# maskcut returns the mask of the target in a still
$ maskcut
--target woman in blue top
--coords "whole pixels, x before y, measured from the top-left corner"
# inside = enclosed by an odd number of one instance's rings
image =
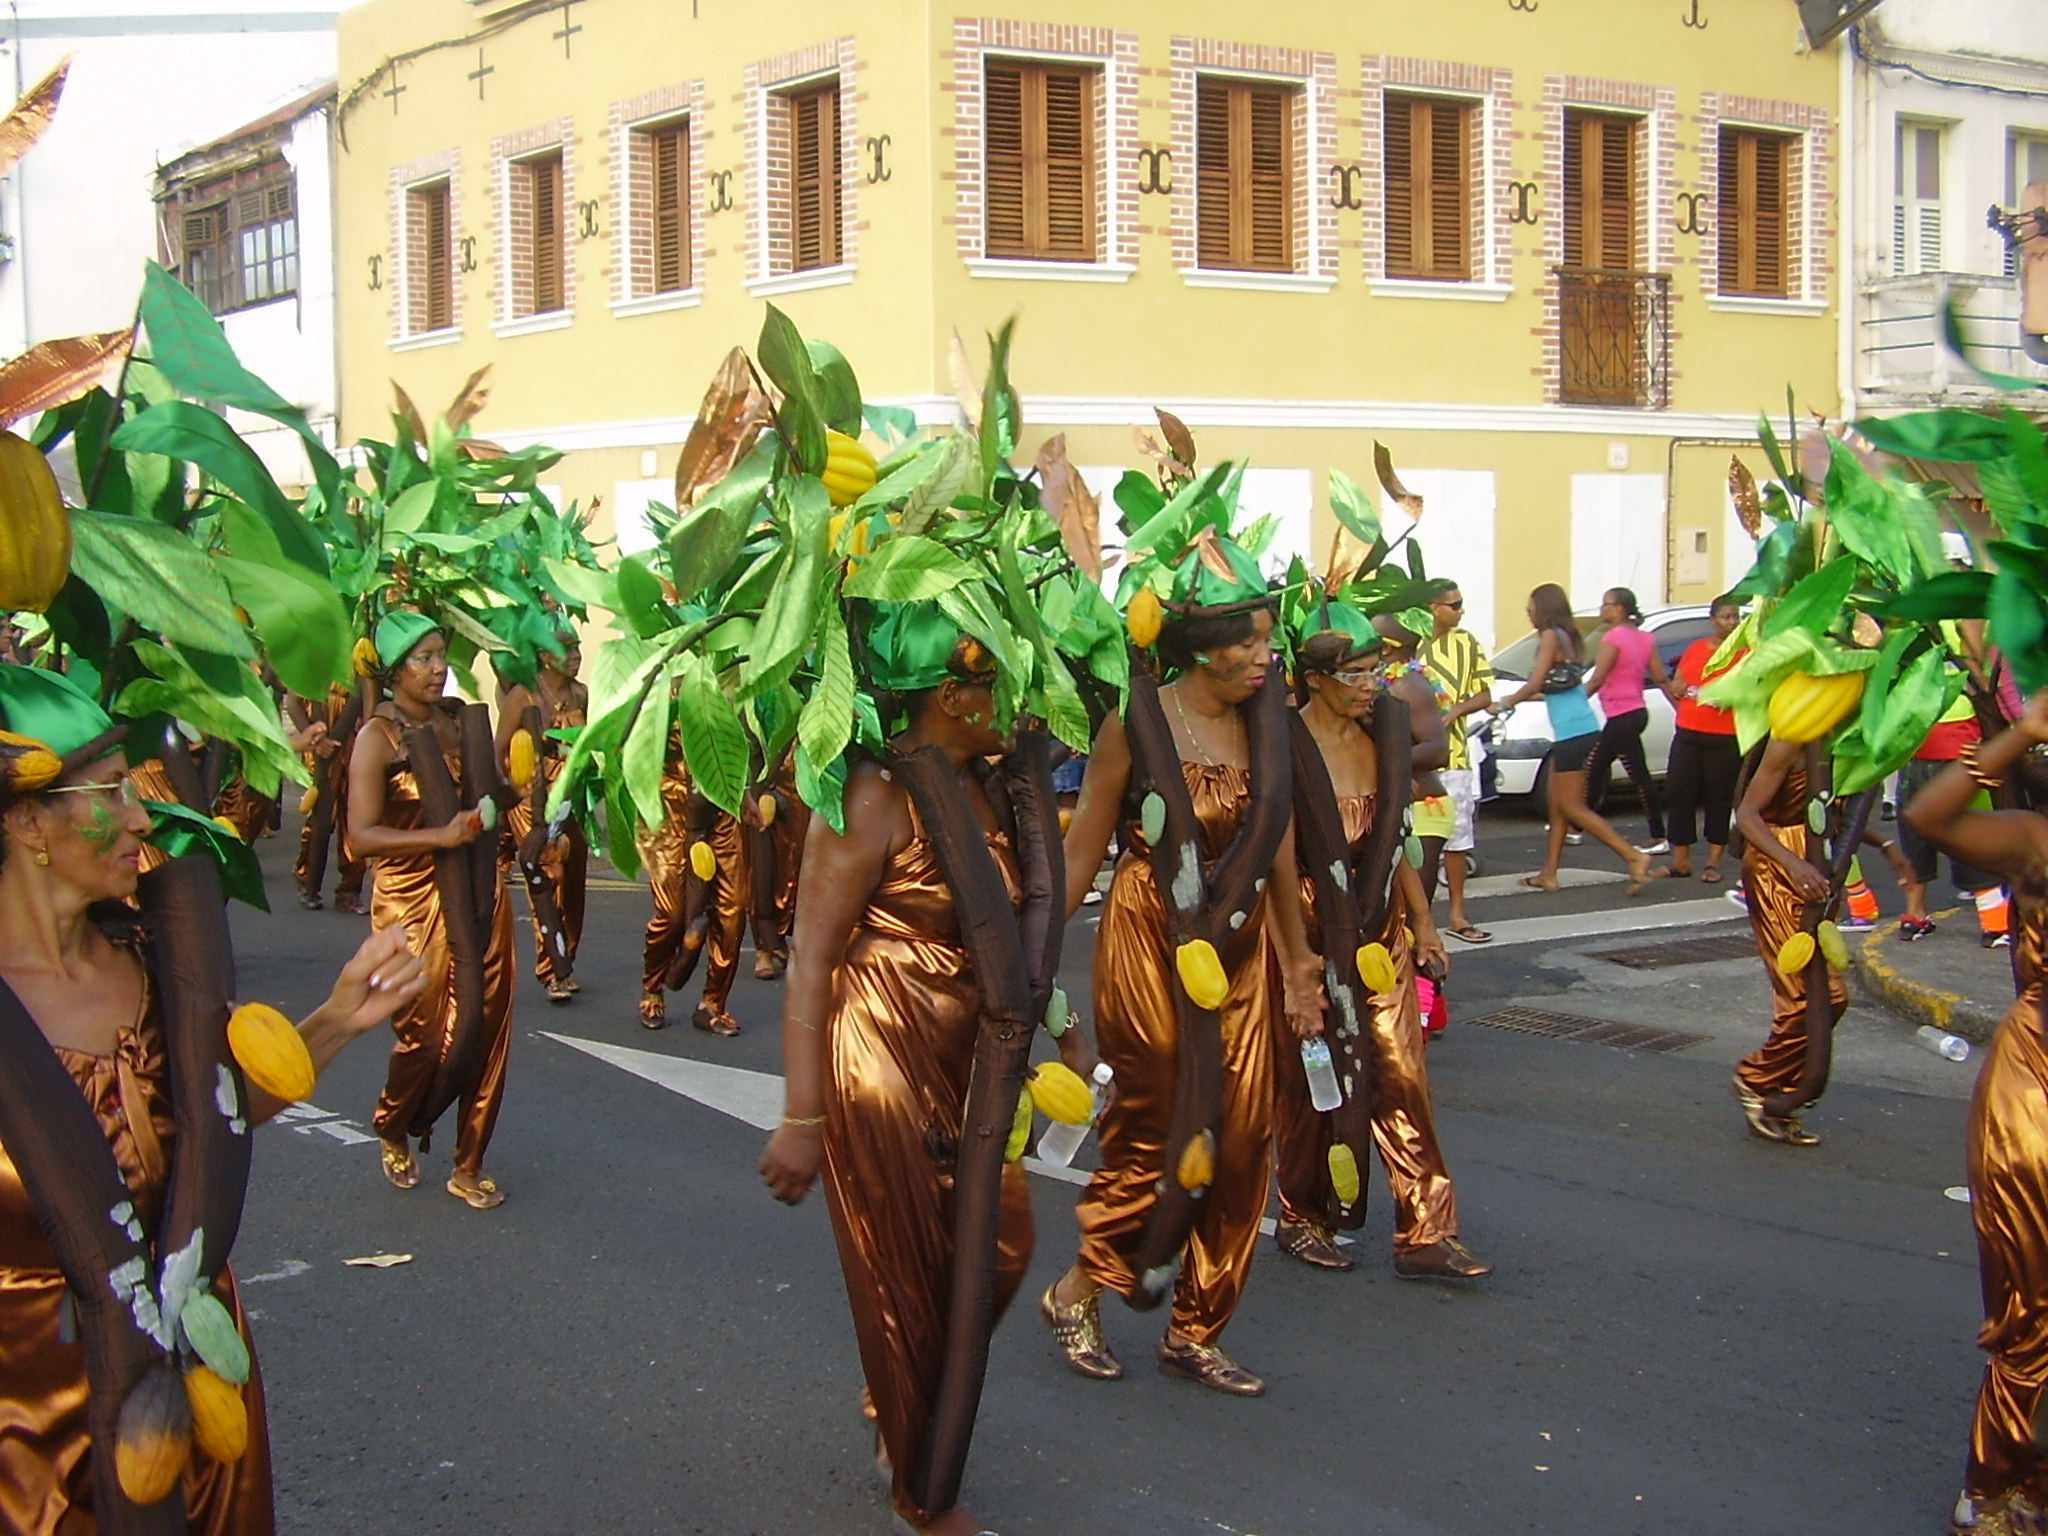
[[[1555,744],[1550,755],[1548,777],[1549,823],[1545,862],[1541,873],[1524,878],[1525,885],[1546,890],[1558,890],[1557,872],[1568,826],[1589,834],[1621,856],[1631,875],[1625,893],[1634,897],[1649,874],[1650,858],[1632,846],[1600,815],[1586,805],[1587,762],[1600,738],[1600,726],[1584,691],[1584,649],[1566,593],[1557,584],[1544,584],[1531,591],[1526,612],[1539,637],[1538,651],[1527,681],[1513,694],[1495,704],[1497,715],[1540,693],[1548,711]]]

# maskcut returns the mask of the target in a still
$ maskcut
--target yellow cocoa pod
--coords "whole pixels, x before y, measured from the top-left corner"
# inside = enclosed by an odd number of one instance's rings
[[[832,505],[841,507],[850,506],[875,485],[877,478],[877,466],[874,457],[858,440],[835,430],[828,430],[826,434],[827,460],[822,479]]]
[[[1073,811],[1062,808],[1059,813],[1059,824],[1061,833],[1063,837],[1070,829],[1073,817]]]
[[[1163,610],[1160,599],[1150,588],[1141,588],[1132,597],[1126,609],[1127,632],[1132,642],[1141,648],[1149,648],[1157,641],[1163,625]]]
[[[1779,683],[1768,704],[1767,717],[1771,734],[1779,740],[1795,743],[1819,741],[1843,721],[1860,702],[1865,684],[1865,674],[1858,671],[1819,677],[1796,672]]]
[[[528,730],[522,728],[515,731],[509,742],[507,752],[509,776],[513,787],[523,794],[530,788],[537,765],[537,750],[533,737]]]
[[[317,785],[307,787],[301,798],[298,809],[301,816],[311,816],[318,802],[319,792]]]
[[[352,672],[360,677],[370,676],[380,669],[381,661],[373,641],[366,637],[357,640],[352,648],[351,657]]]
[[[191,1453],[193,1421],[186,1393],[175,1367],[167,1360],[149,1368],[124,1397],[117,1420],[115,1452],[117,1478],[123,1493],[136,1505],[155,1505],[179,1485]]]
[[[63,773],[63,760],[38,739],[0,729],[0,742],[17,750],[8,771],[10,785],[17,793],[31,793],[56,781]]]
[[[1327,1158],[1333,1189],[1340,1204],[1350,1206],[1357,1201],[1361,1187],[1360,1173],[1354,1153],[1348,1145],[1340,1142],[1334,1144],[1328,1149]]]
[[[1813,957],[1816,945],[1814,936],[1802,931],[1789,936],[1781,946],[1776,957],[1776,968],[1787,978],[1794,978],[1802,973]]]
[[[1027,1148],[1033,1121],[1033,1101],[1030,1093],[1020,1093],[1005,1150],[1005,1162],[1015,1163],[1022,1158]]]
[[[1193,1192],[1206,1188],[1213,1180],[1215,1165],[1215,1138],[1210,1130],[1204,1129],[1186,1143],[1178,1161],[1176,1177],[1183,1189]]]
[[[1360,978],[1372,995],[1382,995],[1392,992],[1398,981],[1390,952],[1384,944],[1374,941],[1360,946],[1356,952],[1355,960]]]
[[[276,1009],[260,1002],[237,1006],[227,1022],[227,1039],[230,1051],[253,1086],[286,1103],[298,1103],[312,1092],[317,1074],[310,1053],[292,1022]]]
[[[1084,1125],[1093,1117],[1093,1099],[1090,1087],[1076,1074],[1059,1061],[1047,1061],[1034,1068],[1027,1077],[1030,1098],[1038,1111],[1054,1121],[1070,1125]]]
[[[239,841],[241,837],[240,830],[231,819],[224,815],[216,815],[212,819],[215,823],[230,835]]]
[[[1228,994],[1228,981],[1214,947],[1206,940],[1196,939],[1181,943],[1176,952],[1176,969],[1189,998],[1201,1009],[1212,1010],[1220,1006]]]
[[[40,450],[17,434],[0,432],[0,610],[46,611],[66,581],[72,554],[71,526],[54,475]]]
[[[773,827],[778,811],[778,803],[773,793],[763,793],[757,798],[756,809],[760,823],[763,828]]]
[[[247,1449],[249,1434],[248,1412],[239,1389],[203,1365],[194,1365],[184,1373],[184,1387],[191,1415],[193,1443],[200,1455],[225,1464],[238,1461]]]
[[[1847,943],[1838,926],[1832,921],[1824,920],[1818,924],[1816,936],[1819,948],[1830,966],[1839,971],[1847,969],[1850,959]]]
[[[689,856],[692,870],[698,879],[708,882],[715,878],[718,866],[715,853],[709,842],[700,840],[694,843],[691,847]]]

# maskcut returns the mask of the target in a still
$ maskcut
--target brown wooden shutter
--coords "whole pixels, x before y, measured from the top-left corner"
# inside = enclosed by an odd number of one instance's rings
[[[542,314],[564,309],[564,239],[562,197],[562,159],[559,152],[525,162],[525,172],[529,179],[532,222],[531,243],[531,298],[529,313]]]
[[[1093,130],[1093,71],[991,59],[985,71],[984,153],[986,185],[984,248],[989,256],[1016,259],[1084,261],[1095,260]]]
[[[685,121],[653,130],[648,137],[653,186],[650,225],[653,262],[652,291],[659,294],[686,290],[691,282],[688,197],[691,184],[689,126]]]
[[[1447,279],[1466,279],[1470,274],[1468,227],[1469,220],[1468,157],[1470,109],[1462,104],[1446,101],[1428,102],[1430,124],[1428,169],[1430,254],[1429,276]]]
[[[1291,271],[1293,266],[1292,114],[1295,92],[1289,87],[1202,78],[1197,84],[1197,261],[1204,268]]]
[[[1390,275],[1459,280],[1468,277],[1469,175],[1468,165],[1469,107],[1462,102],[1390,95],[1385,99],[1384,128],[1386,263]]]
[[[838,88],[835,84],[788,97],[793,167],[791,217],[792,271],[836,265],[840,259],[841,235]]]
[[[422,329],[430,331],[448,328],[453,325],[449,185],[444,182],[418,190],[414,195],[421,199],[425,234],[421,255],[420,288],[423,296],[421,320]]]
[[[1755,232],[1753,281],[1755,293],[1782,297],[1788,293],[1787,206],[1788,140],[1782,135],[1751,135],[1755,145],[1752,195]]]
[[[1383,120],[1385,264],[1388,274],[1403,276],[1425,275],[1427,263],[1419,259],[1415,239],[1418,190],[1413,164],[1414,124],[1422,103],[1411,98],[1389,95],[1385,97]]]
[[[1720,135],[1717,244],[1720,262],[1718,289],[1724,293],[1782,297],[1788,293],[1787,188],[1790,140],[1784,135],[1725,128]]]
[[[1565,266],[1627,271],[1635,267],[1635,166],[1636,120],[1589,112],[1567,111],[1565,123]]]

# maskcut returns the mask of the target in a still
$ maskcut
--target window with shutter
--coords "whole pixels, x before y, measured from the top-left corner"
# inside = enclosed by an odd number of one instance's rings
[[[412,329],[417,332],[445,329],[453,325],[453,286],[449,184],[444,181],[410,189],[407,195],[409,232],[407,285]]]
[[[216,314],[289,296],[297,291],[297,238],[292,169],[281,155],[179,190],[176,220],[178,269],[187,286]]]
[[[792,165],[790,201],[787,212],[791,270],[800,271],[837,265],[841,249],[841,166],[839,132],[839,89],[836,83],[784,96]]]
[[[1614,115],[1568,109],[1565,115],[1564,169],[1565,267],[1629,272],[1635,268],[1635,199],[1638,120]]]
[[[1784,297],[1789,293],[1788,186],[1795,142],[1787,135],[1726,127],[1720,131],[1717,236],[1719,263],[1718,291],[1726,294]]]
[[[1273,271],[1294,270],[1292,120],[1296,88],[1204,76],[1197,80],[1196,123],[1197,262],[1203,268]]]
[[[1391,94],[1385,98],[1383,137],[1385,204],[1386,271],[1392,276],[1441,280],[1467,280],[1471,274],[1469,227],[1469,143],[1474,113],[1470,103],[1442,99]]]
[[[691,285],[689,210],[690,164],[689,124],[684,120],[642,131],[651,181],[645,227],[652,260],[652,293],[682,292]]]
[[[1900,118],[1895,127],[1895,196],[1893,238],[1893,272],[1903,274],[1939,271],[1944,269],[1943,207],[1941,174],[1945,133],[1941,125],[1916,123]]]
[[[1032,260],[1091,261],[1095,259],[1093,116],[1094,70],[991,58],[985,66],[984,151],[986,199],[984,250],[991,257]]]
[[[560,150],[517,163],[512,172],[524,181],[523,209],[530,222],[526,231],[514,230],[515,238],[524,233],[526,249],[515,254],[515,278],[524,275],[524,292],[515,298],[515,315],[549,314],[566,308],[564,217],[562,201],[563,161]]]

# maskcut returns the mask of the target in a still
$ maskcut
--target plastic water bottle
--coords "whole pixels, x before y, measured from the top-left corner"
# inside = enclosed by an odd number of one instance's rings
[[[1951,1061],[1959,1063],[1965,1061],[1971,1052],[1968,1040],[1947,1033],[1932,1025],[1922,1025],[1915,1031],[1916,1040],[1922,1047]]]
[[[1039,1139],[1036,1155],[1040,1161],[1055,1166],[1068,1166],[1103,1107],[1106,1086],[1113,1080],[1113,1071],[1107,1063],[1098,1063],[1093,1072],[1092,1108],[1089,1119],[1082,1124],[1050,1123]]]
[[[1310,1089],[1313,1108],[1320,1112],[1334,1110],[1343,1102],[1328,1043],[1319,1035],[1302,1042],[1300,1054]]]

